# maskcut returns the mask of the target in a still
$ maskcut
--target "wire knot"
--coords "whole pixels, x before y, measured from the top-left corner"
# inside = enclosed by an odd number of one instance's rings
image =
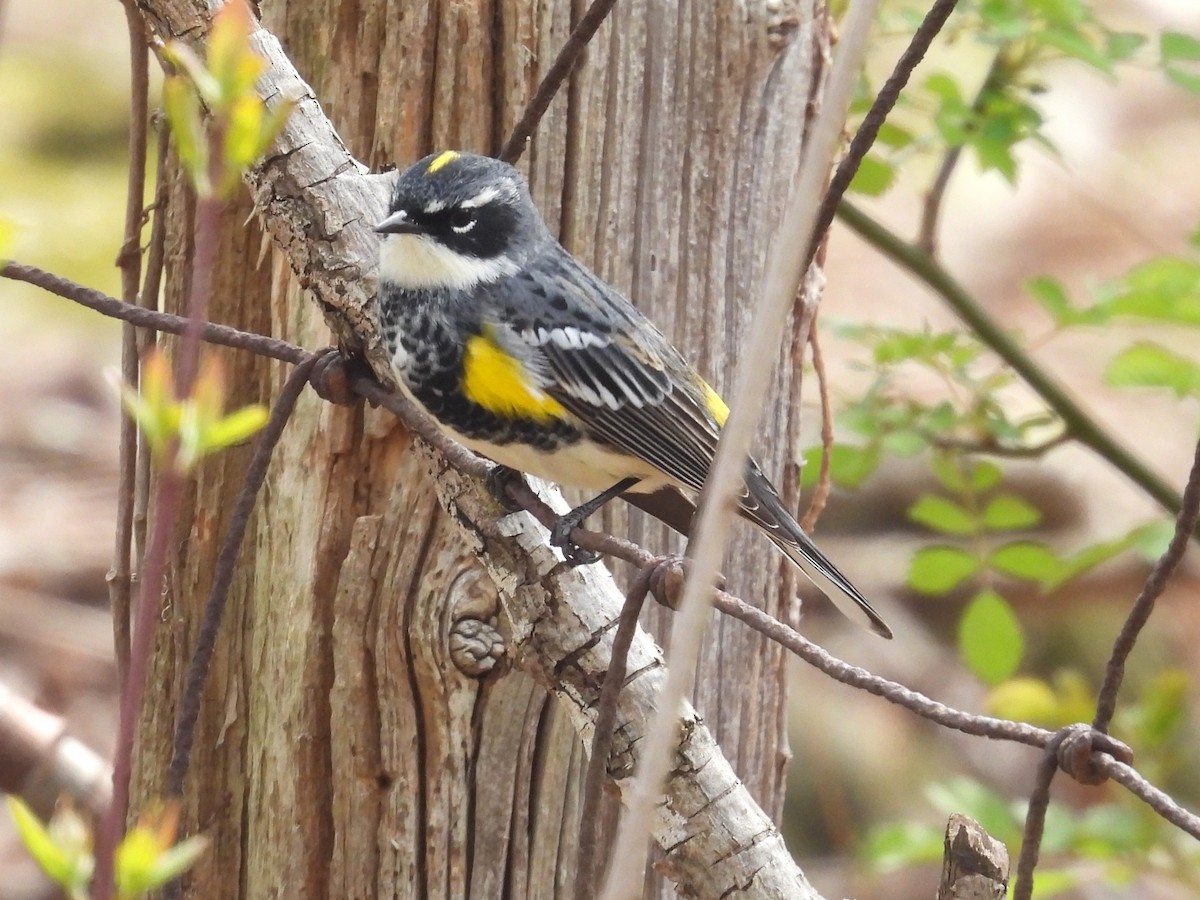
[[[1096,764],[1096,754],[1103,753],[1125,764],[1133,764],[1133,751],[1125,744],[1085,723],[1077,723],[1061,729],[1054,739],[1056,760],[1059,768],[1081,784],[1099,785],[1109,778]]]
[[[319,397],[328,402],[344,406],[352,406],[361,399],[351,386],[351,375],[349,371],[349,362],[337,348],[327,348],[317,352],[318,359],[309,377],[310,384]]]

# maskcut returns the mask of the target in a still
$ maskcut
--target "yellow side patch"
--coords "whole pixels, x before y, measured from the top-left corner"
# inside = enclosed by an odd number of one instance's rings
[[[726,404],[712,387],[706,382],[701,381],[701,385],[704,395],[705,405],[708,411],[719,426],[723,427],[729,415],[729,410]]]
[[[452,150],[447,150],[436,156],[430,163],[426,170],[426,175],[433,175],[459,156],[459,152]]]
[[[503,418],[531,419],[541,422],[567,417],[566,411],[558,402],[531,383],[520,361],[511,356],[500,347],[489,332],[469,338],[464,351],[462,389],[467,398],[492,413]]]

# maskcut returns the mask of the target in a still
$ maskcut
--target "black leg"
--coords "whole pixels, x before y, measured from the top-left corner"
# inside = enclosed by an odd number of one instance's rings
[[[561,549],[567,562],[573,565],[587,565],[599,560],[600,554],[579,547],[571,541],[570,536],[572,531],[612,499],[637,484],[640,478],[630,477],[619,482],[596,496],[559,517],[552,527],[550,541],[551,545]]]
[[[523,474],[517,470],[496,463],[487,473],[484,480],[489,493],[496,499],[507,512],[517,512],[523,509],[508,493],[507,488],[512,482],[525,484]]]

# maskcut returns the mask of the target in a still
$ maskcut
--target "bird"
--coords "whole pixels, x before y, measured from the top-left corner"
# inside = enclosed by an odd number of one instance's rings
[[[521,174],[505,161],[455,150],[426,155],[397,176],[387,216],[374,227],[380,235],[378,321],[396,382],[450,437],[497,463],[494,473],[501,479],[526,473],[566,486],[601,492],[562,517],[551,530],[551,540],[571,562],[586,563],[597,558],[571,545],[570,532],[618,494],[686,535],[729,410],[718,394],[633,304],[568,252],[549,231]],[[849,617],[885,638],[893,634],[876,610],[803,531],[755,460],[748,457],[737,509]]]

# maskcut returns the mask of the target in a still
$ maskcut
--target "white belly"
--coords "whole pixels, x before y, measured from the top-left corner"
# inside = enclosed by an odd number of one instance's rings
[[[637,477],[642,479],[632,490],[638,493],[652,492],[674,481],[644,461],[622,456],[604,447],[586,439],[552,453],[547,453],[522,444],[495,445],[487,442],[468,439],[450,431],[452,437],[477,452],[506,466],[564,486],[600,492],[629,477]]]

